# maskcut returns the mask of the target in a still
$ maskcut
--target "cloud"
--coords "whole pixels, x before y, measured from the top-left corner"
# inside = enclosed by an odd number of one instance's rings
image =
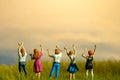
[[[20,41],[24,41],[26,49],[31,52],[33,48],[38,47],[39,49],[39,44],[43,44],[44,49],[49,48],[53,51],[56,44],[58,44],[63,47],[64,46],[68,46],[69,49],[71,49],[71,44],[75,43],[79,50],[83,50],[85,47],[92,48],[91,46],[92,46],[96,43],[98,46],[97,54],[96,55],[97,57],[107,55],[108,54],[113,56],[113,54],[117,60],[117,55],[119,55],[120,50],[118,49],[120,44],[120,36],[119,38],[120,30],[119,28],[120,24],[120,14],[119,7],[120,7],[119,3],[120,1],[116,0],[115,1],[109,0],[94,1],[94,0],[87,1],[73,0],[75,1],[69,0],[59,0],[61,1],[55,0],[46,0],[42,1],[38,0],[32,1],[34,0],[21,0],[19,1],[13,0],[8,2],[4,1],[0,1],[0,31],[1,32],[0,37],[0,49],[5,51],[1,52],[6,54],[5,50],[11,51],[8,53],[12,53],[11,49],[12,50],[13,50],[15,55],[15,51],[17,48],[17,42]],[[0,55],[4,56],[4,54],[0,54]]]
[[[12,64],[16,64],[18,59],[17,58],[17,52],[16,54],[17,50],[13,50],[9,49],[10,50],[6,49],[0,49],[0,64],[6,64],[11,65]]]

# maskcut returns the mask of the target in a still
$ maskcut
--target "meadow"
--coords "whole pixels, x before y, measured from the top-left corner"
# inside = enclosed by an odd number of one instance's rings
[[[94,66],[94,74],[95,80],[120,80],[120,61],[112,60],[113,61],[107,60],[109,61],[101,61],[93,62]],[[29,61],[25,64],[27,65],[28,76],[26,77],[23,72],[21,79],[20,78],[20,76],[18,70],[18,65],[16,64],[9,66],[2,64],[4,65],[0,65],[0,80],[32,80],[36,80],[36,79],[35,75],[33,71],[33,61]],[[49,79],[49,74],[52,66],[52,62],[45,62],[44,60],[43,65],[43,73],[42,71],[40,80],[55,80],[55,77],[54,77],[51,79]],[[61,68],[59,78],[58,80],[69,80],[69,73],[66,71],[69,64],[69,62],[66,62],[62,61],[61,64]],[[77,62],[77,67],[78,65],[79,70],[76,74],[76,80],[85,80],[85,63],[84,61],[82,62]],[[87,80],[91,80],[91,78],[89,74],[89,79]]]

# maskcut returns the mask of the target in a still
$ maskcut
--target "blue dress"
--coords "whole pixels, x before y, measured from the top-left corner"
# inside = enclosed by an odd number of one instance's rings
[[[71,73],[74,73],[78,71],[77,64],[76,66],[75,60],[75,56],[74,55],[70,55],[69,57],[71,61],[71,63],[70,63],[68,68],[67,71]]]

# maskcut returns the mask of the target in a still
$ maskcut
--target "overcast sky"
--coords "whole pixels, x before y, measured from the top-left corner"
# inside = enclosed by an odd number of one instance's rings
[[[39,48],[39,44],[42,44],[45,51],[42,59],[45,60],[50,59],[47,57],[46,48],[50,48],[53,53],[56,44],[57,44],[62,48],[65,46],[70,49],[73,42],[76,46],[78,56],[76,57],[80,59],[80,60],[84,59],[78,54],[81,54],[84,48],[93,49],[95,43],[97,46],[97,50],[95,56],[95,60],[113,59],[120,60],[119,55],[120,57],[120,35],[119,37],[120,31],[120,0],[0,0],[0,63],[3,64],[12,64],[16,62],[17,62],[17,42],[22,41],[24,41],[27,52],[30,53],[35,48]]]

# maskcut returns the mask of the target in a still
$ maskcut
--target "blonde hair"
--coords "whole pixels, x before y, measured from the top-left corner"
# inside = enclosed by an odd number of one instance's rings
[[[22,58],[25,54],[25,52],[24,48],[21,48]]]
[[[68,55],[70,55],[75,54],[74,51],[69,51]]]
[[[39,57],[39,53],[40,53],[38,49],[34,49],[33,51],[34,51],[33,57],[37,59]]]

